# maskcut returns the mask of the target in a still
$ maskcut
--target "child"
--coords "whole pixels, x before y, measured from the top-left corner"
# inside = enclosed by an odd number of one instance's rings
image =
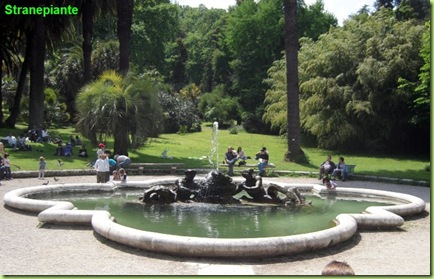
[[[9,180],[12,179],[11,176],[11,171],[10,166],[11,168],[11,163],[9,159],[9,153],[5,153],[5,156],[3,160],[3,164],[5,173],[5,179]]]
[[[105,183],[109,181],[107,181],[107,177],[109,170],[109,163],[107,158],[105,154],[101,154],[100,156],[99,154],[99,158],[95,163],[94,167],[97,173],[97,183]]]
[[[97,160],[101,154],[104,154],[105,146],[105,144],[101,143],[98,145],[98,149],[99,148],[96,153],[97,155]]]
[[[46,164],[45,159],[42,155],[39,159],[39,168],[38,179],[44,179],[46,165],[47,163]]]
[[[127,175],[125,169],[121,168],[119,170],[119,175],[121,179],[121,182],[127,182]]]
[[[113,180],[116,181],[120,181],[121,179],[120,173],[118,171],[114,170],[113,173]]]
[[[323,185],[327,187],[327,189],[335,189],[337,187],[337,183],[333,181],[332,182],[328,176],[324,176],[323,181]]]

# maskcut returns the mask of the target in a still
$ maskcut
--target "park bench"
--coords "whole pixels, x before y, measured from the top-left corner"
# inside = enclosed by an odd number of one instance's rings
[[[257,169],[258,168],[258,164],[245,164],[240,166],[240,165],[236,163],[235,165],[234,163],[234,167],[244,168],[248,169],[247,168]],[[271,163],[269,163],[266,167],[265,165],[265,169],[270,168],[274,168],[276,167],[275,164]],[[220,164],[220,167],[227,167],[230,165],[226,164]]]
[[[178,169],[183,167],[186,165],[183,163],[131,163],[131,164],[125,167],[125,168],[128,173],[143,174],[146,172],[154,172],[156,173],[161,172],[165,172],[170,171],[171,174],[175,174]]]
[[[352,176],[354,174],[354,170],[356,166],[357,165],[350,165],[346,164],[345,167],[346,171],[348,175],[348,177]]]

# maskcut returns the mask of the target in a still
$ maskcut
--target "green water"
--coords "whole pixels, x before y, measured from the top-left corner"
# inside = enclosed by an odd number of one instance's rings
[[[341,213],[360,213],[369,206],[388,205],[383,203],[351,200],[342,200],[334,198],[321,198],[314,196],[307,196],[307,199],[312,201],[312,206],[305,206],[294,208],[279,206],[224,205],[194,203],[190,204],[184,203],[176,203],[168,205],[145,205],[137,202],[138,197],[143,193],[125,193],[112,195],[100,194],[84,197],[67,195],[69,197],[50,197],[50,200],[66,200],[71,202],[79,209],[97,209],[108,210],[115,218],[117,223],[137,229],[161,233],[188,236],[219,238],[247,238],[280,236],[300,234],[322,230],[334,226],[333,219]]]

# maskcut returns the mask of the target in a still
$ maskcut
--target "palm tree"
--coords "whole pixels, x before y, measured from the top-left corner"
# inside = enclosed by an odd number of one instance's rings
[[[293,162],[300,159],[300,155],[304,154],[301,149],[300,136],[300,124],[299,101],[298,69],[298,48],[297,25],[297,0],[284,0],[284,34],[285,44],[286,66],[286,78],[287,82],[286,86],[287,96],[287,141],[288,149],[285,155],[285,160]]]
[[[25,38],[26,50],[24,61],[27,61],[29,64],[24,63],[21,69],[20,79],[19,83],[23,81],[27,75],[27,71],[26,67],[28,66],[30,72],[29,115],[28,128],[38,127],[42,127],[44,115],[43,114],[44,100],[44,65],[47,45],[52,45],[52,40],[60,38],[68,33],[72,21],[72,17],[58,16],[43,17],[39,16],[29,16],[11,15],[7,17],[8,21],[3,24],[18,34],[23,34]],[[19,1],[19,6],[30,7],[38,7],[51,4],[56,5],[63,5],[60,0],[54,0],[41,2],[37,2],[28,0],[17,1],[11,0],[5,0],[1,5],[10,4],[17,4]],[[17,92],[18,96],[15,100],[16,104],[12,107],[16,110],[10,114],[17,115],[20,94]],[[14,126],[16,119],[12,118],[8,119],[8,126]]]
[[[162,116],[161,109],[157,99],[157,88],[148,78],[140,78],[130,75],[124,77],[113,71],[107,71],[102,74],[100,78],[81,89],[77,98],[77,105],[79,117],[77,128],[84,135],[91,139],[95,145],[98,139],[102,140],[103,136],[108,137],[113,136],[114,140],[114,152],[120,154],[128,155],[128,147],[131,146],[134,148],[144,143],[147,137],[157,135],[160,129]]]
[[[16,32],[9,32],[11,31],[6,25],[4,21],[0,21],[0,36],[2,39],[0,42],[0,85],[2,83],[3,74],[12,74],[17,67],[19,63],[19,57],[17,48],[17,44],[18,38]],[[2,91],[0,86],[0,124],[4,123],[3,122],[3,112],[2,105],[3,96]]]
[[[91,55],[92,57],[92,48],[93,26],[93,22],[94,18],[102,14],[114,13],[114,6],[115,2],[112,0],[77,0],[79,6],[80,6],[82,26],[82,32],[83,40],[82,44],[83,56],[83,85],[90,81],[92,76],[91,72],[92,62]]]
[[[120,57],[119,64],[119,72],[123,75],[127,75],[129,68],[129,62],[131,41],[131,37],[132,31],[131,31],[133,11],[134,7],[134,0],[116,0],[117,18],[117,32],[119,43],[119,53]]]

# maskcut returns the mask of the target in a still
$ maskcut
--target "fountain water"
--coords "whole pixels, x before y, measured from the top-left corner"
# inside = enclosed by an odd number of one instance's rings
[[[209,162],[213,169],[219,170],[219,165],[218,146],[218,123],[217,121],[213,123],[212,137],[211,140],[211,149],[209,157]],[[215,155],[216,159],[214,162],[213,160]]]
[[[113,241],[144,250],[183,256],[214,257],[265,257],[292,254],[324,248],[344,241],[352,237],[359,227],[371,228],[403,226],[404,220],[401,216],[416,214],[425,210],[425,204],[423,200],[406,194],[374,190],[341,187],[331,191],[319,184],[299,184],[273,183],[282,188],[287,189],[296,186],[302,193],[309,192],[316,194],[336,197],[362,199],[369,197],[373,199],[387,200],[395,204],[390,206],[370,206],[361,213],[352,214],[342,213],[335,217],[336,226],[319,231],[294,235],[252,238],[234,238],[224,239],[204,237],[195,237],[171,235],[135,229],[116,223],[109,211],[101,210],[75,210],[75,205],[70,202],[55,200],[39,200],[33,196],[38,195],[52,195],[56,193],[115,193],[120,184],[83,183],[85,184],[68,184],[30,187],[21,188],[8,192],[4,197],[4,202],[7,206],[27,211],[38,212],[38,220],[43,223],[91,224],[95,232]],[[160,178],[146,181],[129,181],[120,189],[148,189],[157,185],[173,185],[173,178]],[[241,179],[235,178],[233,182],[242,183]],[[270,182],[264,181],[264,185],[272,186]],[[246,183],[245,187],[251,187],[250,183]]]

